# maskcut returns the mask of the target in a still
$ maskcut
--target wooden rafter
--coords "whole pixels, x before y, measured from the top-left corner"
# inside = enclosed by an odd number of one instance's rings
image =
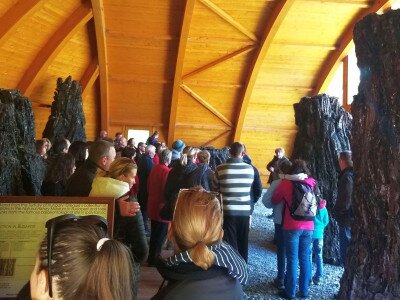
[[[95,26],[98,59],[99,65],[100,90],[101,124],[101,128],[108,131],[109,127],[109,99],[108,76],[108,58],[107,53],[106,34],[106,30],[104,12],[104,7],[103,0],[91,0],[92,4],[93,14]]]
[[[99,76],[99,67],[97,59],[93,59],[85,71],[80,81],[82,88],[82,98],[84,98],[96,80]]]
[[[74,34],[92,18],[92,11],[88,5],[83,4],[75,10],[50,38],[32,61],[31,65],[27,69],[18,84],[17,88],[26,96],[30,96],[35,83],[47,69],[58,53],[62,50],[65,45]]]
[[[168,138],[167,142],[169,146],[171,146],[175,137],[175,128],[177,113],[179,95],[183,69],[184,60],[186,52],[186,47],[189,35],[189,31],[194,8],[195,0],[186,0],[185,10],[181,28],[179,44],[177,57],[177,61],[175,67],[174,81],[170,108],[168,132]]]
[[[242,48],[228,54],[209,63],[189,73],[184,75],[181,80],[184,80],[188,78],[203,72],[204,71],[222,63],[234,57],[247,53],[252,50],[253,50],[255,46],[253,45],[249,45]]]
[[[262,40],[261,41],[261,45],[255,54],[254,59],[249,69],[249,74],[246,81],[237,121],[235,131],[234,138],[235,142],[240,140],[246,114],[251,94],[253,90],[255,83],[257,77],[265,56],[272,43],[273,40],[279,28],[287,14],[294,2],[294,0],[281,0],[277,5],[274,11],[271,16],[268,16],[268,20],[265,29]]]
[[[188,94],[201,104],[201,105],[207,109],[217,117],[223,122],[229,126],[232,127],[233,125],[231,121],[230,121],[221,113],[200,96],[191,89],[186,85],[183,82],[180,87]]]
[[[5,13],[0,19],[0,46],[6,41],[9,36],[11,36],[21,22],[36,11],[43,5],[45,1],[37,0],[20,0]]]
[[[203,147],[204,147],[211,144],[215,141],[226,135],[231,132],[231,129],[228,129],[217,136],[206,142],[201,145]]]
[[[233,18],[223,10],[212,2],[213,1],[207,0],[199,0],[200,2],[232,26],[238,30],[249,38],[255,42],[259,42],[257,36],[242,25]]]
[[[326,90],[336,71],[344,57],[346,57],[353,46],[353,29],[356,23],[361,19],[367,15],[373,13],[390,8],[392,4],[392,0],[377,0],[373,5],[363,10],[354,17],[347,26],[339,38],[336,44],[340,46],[332,52],[322,64],[320,70],[316,74],[313,86],[314,86],[313,95],[318,94]]]

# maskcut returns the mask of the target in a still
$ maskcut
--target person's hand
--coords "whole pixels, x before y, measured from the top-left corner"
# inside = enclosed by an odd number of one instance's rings
[[[125,201],[130,197],[127,195],[123,197],[122,197],[117,200],[120,210],[120,215],[125,217],[128,216],[128,217],[135,216],[138,211],[140,211],[140,207],[139,203],[135,202],[131,202]]]

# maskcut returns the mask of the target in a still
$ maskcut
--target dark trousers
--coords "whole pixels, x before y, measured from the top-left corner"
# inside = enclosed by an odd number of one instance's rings
[[[347,249],[350,242],[351,236],[351,231],[350,226],[340,226],[339,224],[339,241],[341,260],[342,260],[342,264],[345,265],[347,252]]]
[[[156,258],[161,254],[161,250],[167,236],[168,227],[168,223],[164,223],[152,220],[151,221],[151,232],[149,248],[149,252],[148,261],[150,264],[154,264]]]
[[[235,249],[236,249],[246,262],[247,264],[248,258],[248,244],[249,222],[249,216],[224,216],[224,222],[223,226],[224,232],[224,237],[223,239]]]

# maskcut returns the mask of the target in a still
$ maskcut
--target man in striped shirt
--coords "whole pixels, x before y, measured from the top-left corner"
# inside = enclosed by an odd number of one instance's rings
[[[251,201],[250,192],[254,176],[254,171],[252,166],[243,162],[244,148],[243,144],[236,142],[230,146],[230,153],[231,157],[224,164],[217,166],[213,182],[214,189],[222,194],[223,203],[224,219],[223,227],[224,231],[224,240],[239,252],[247,263],[248,257],[248,243],[249,219],[251,208]]]

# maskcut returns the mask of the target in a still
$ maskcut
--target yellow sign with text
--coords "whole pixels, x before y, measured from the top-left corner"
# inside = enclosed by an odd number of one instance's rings
[[[107,219],[109,224],[113,222],[114,202],[113,198],[81,198],[45,197],[0,197],[0,298],[11,298],[16,296],[21,288],[28,282],[35,263],[35,258],[40,244],[46,233],[45,224],[47,220],[63,214],[73,214],[81,216],[88,215],[98,215]],[[26,198],[31,198],[32,202],[28,203]],[[18,202],[18,198],[24,199],[23,202]],[[12,203],[8,200],[12,198]],[[46,202],[41,201],[46,198]],[[41,202],[33,202],[38,200]]]

